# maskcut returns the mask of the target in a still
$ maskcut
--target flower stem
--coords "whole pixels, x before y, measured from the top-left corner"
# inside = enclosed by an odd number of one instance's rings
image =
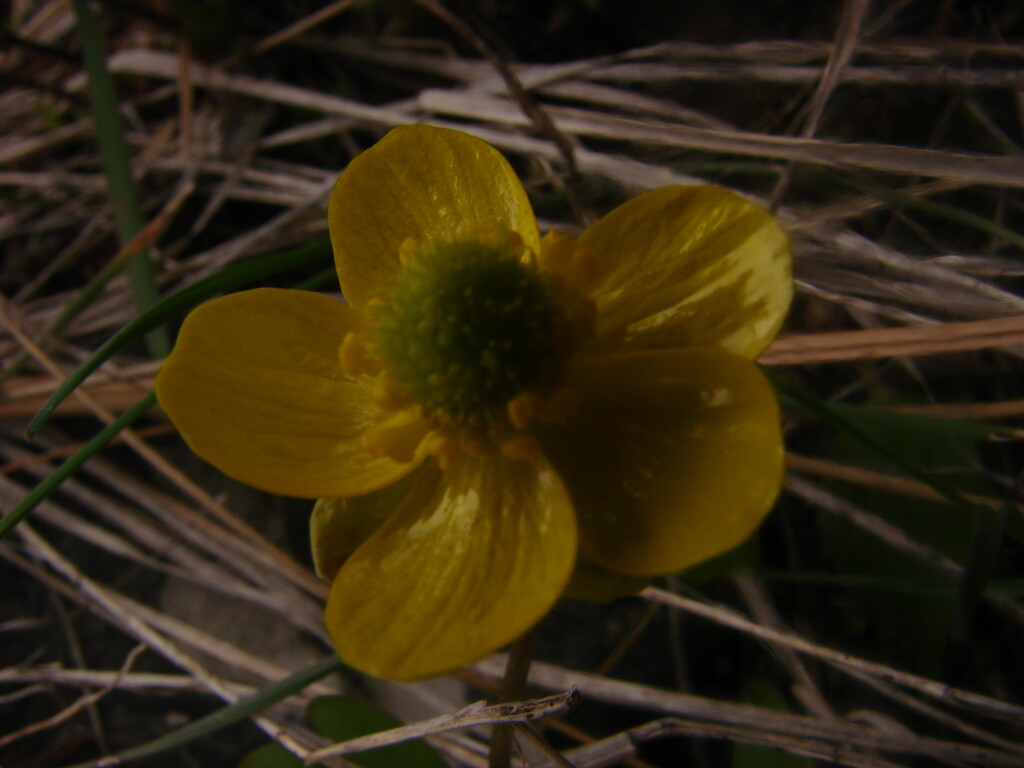
[[[535,643],[535,629],[530,629],[511,646],[499,696],[500,703],[519,700],[524,698],[527,680]],[[489,754],[488,768],[508,768],[510,764],[513,729],[508,725],[494,725]]]

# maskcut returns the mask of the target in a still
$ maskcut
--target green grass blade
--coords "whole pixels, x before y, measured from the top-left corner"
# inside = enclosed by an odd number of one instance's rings
[[[119,433],[156,404],[155,393],[151,393],[98,433],[81,448],[58,467],[13,508],[0,519],[0,540],[4,539],[10,531],[40,503],[57,489],[60,483],[74,472],[92,456],[107,444]]]
[[[44,346],[48,337],[57,337],[69,323],[97,297],[109,280],[125,269],[127,260],[124,256],[132,256],[129,251],[114,258],[76,295],[74,299],[65,305],[56,319],[47,330],[47,336],[40,340],[40,345]],[[31,357],[28,352],[23,352],[0,373],[0,383],[16,374]]]
[[[958,587],[958,598],[956,622],[955,627],[959,637],[964,638],[968,636],[973,616],[978,603],[997,571],[999,553],[1002,546],[1003,537],[1009,512],[1009,503],[998,509],[982,508],[979,512],[970,555]]]
[[[949,418],[902,411],[885,407],[835,402],[827,404],[830,411],[846,419],[897,430],[906,430],[945,438],[969,440],[987,440],[994,436],[1013,437],[1019,433],[1018,429],[992,424],[964,419]],[[794,406],[793,410],[811,410],[794,401],[786,404]]]
[[[856,424],[854,412],[837,408],[832,404],[815,397],[775,376],[768,375],[775,387],[784,408],[809,411],[824,419],[893,463],[912,477],[926,484],[951,503],[974,514],[979,514],[983,507],[972,502],[952,486],[931,476],[874,438]],[[1024,541],[1024,521],[1015,515],[1007,518],[1007,532],[1019,541]]]
[[[856,425],[852,412],[843,413],[832,404],[815,397],[794,386],[772,377],[784,408],[805,410],[814,413],[856,439],[893,463],[915,478],[924,482],[949,501],[972,511],[976,510],[976,506],[962,496],[959,492],[943,483],[929,477],[922,470],[889,449]]]
[[[26,431],[29,437],[34,436],[68,395],[105,361],[153,329],[185,313],[194,306],[215,295],[230,291],[261,278],[307,263],[330,253],[329,241],[325,239],[300,248],[239,263],[201,280],[167,297],[116,333],[70,374],[31,421]]]
[[[931,200],[927,198],[910,195],[898,190],[869,182],[862,175],[852,171],[842,174],[825,171],[826,175],[832,179],[855,190],[874,197],[891,204],[914,209],[953,221],[967,227],[973,228],[1009,243],[1024,251],[1024,236],[999,225],[988,219],[956,207]]]
[[[766,581],[828,587],[846,590],[857,588],[868,588],[879,591],[929,594],[934,593],[952,593],[959,588],[959,582],[951,575],[946,578],[923,579],[919,578],[896,578],[843,573],[830,573],[815,571],[808,571],[796,573],[765,570],[757,570],[751,574]],[[983,594],[989,597],[1004,597],[1016,599],[1024,596],[1024,579],[991,579],[985,586]]]
[[[232,705],[222,708],[171,733],[104,759],[104,765],[112,766],[121,765],[177,748],[248,718],[342,668],[342,663],[336,656],[330,656],[283,679]],[[80,766],[91,765],[91,762],[79,764]]]
[[[838,183],[853,190],[893,205],[917,210],[956,222],[963,226],[979,230],[1024,250],[1024,236],[1000,225],[989,219],[954,206],[940,203],[925,197],[914,196],[868,180],[865,175],[847,167],[842,173],[830,169],[803,165],[796,168],[795,172],[801,179],[812,179],[817,183],[830,185]],[[745,161],[707,161],[701,162],[676,164],[676,169],[699,176],[731,174],[766,175],[778,175],[778,167],[774,164]]]
[[[91,105],[100,151],[102,164],[121,245],[126,246],[144,227],[144,218],[134,180],[113,80],[106,66],[106,58],[98,25],[87,0],[74,0],[74,10],[81,39]],[[128,264],[127,270],[139,313],[144,312],[157,303],[158,297],[154,268],[147,251],[143,249]],[[169,338],[164,328],[154,328],[147,335],[147,347],[152,358],[160,359],[166,356],[170,348]]]

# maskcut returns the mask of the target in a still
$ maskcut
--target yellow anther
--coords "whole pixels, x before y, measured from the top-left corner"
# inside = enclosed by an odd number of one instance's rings
[[[375,376],[381,372],[381,364],[378,358],[373,354],[370,344],[359,334],[355,332],[348,332],[339,348],[339,359],[342,370],[349,378],[357,378],[364,375]]]
[[[400,463],[407,463],[413,460],[420,445],[431,429],[429,422],[424,418],[420,407],[413,407],[400,412],[366,430],[362,436],[362,443],[369,454],[378,458],[388,458]]]
[[[389,412],[401,410],[411,405],[409,398],[402,394],[397,383],[386,377],[378,380],[373,389],[371,395],[374,404],[383,410]]]
[[[596,271],[597,255],[591,248],[577,244],[572,238],[560,233],[550,230],[541,241],[541,253],[540,262],[542,270],[558,276],[566,284],[577,291],[584,291],[592,282]]]
[[[400,245],[398,251],[400,262],[403,267],[408,265],[415,259],[422,249],[422,244],[416,238],[408,237]]]
[[[523,239],[519,233],[513,230],[506,230],[505,247],[510,251],[520,251],[524,249],[525,245]]]
[[[594,301],[581,294],[576,294],[574,300],[565,302],[567,306],[566,314],[574,335],[574,343],[579,344],[588,339],[593,337],[595,333],[598,313],[597,306]]]
[[[575,286],[579,289],[585,289],[590,286],[595,276],[597,263],[597,254],[590,248],[576,244],[571,255],[572,277]]]
[[[543,401],[535,394],[527,392],[519,395],[510,400],[506,407],[507,414],[512,426],[521,431],[526,429],[530,422],[543,407]]]
[[[457,235],[456,242],[475,243],[491,248],[498,248],[504,242],[503,233],[497,227],[478,223],[472,224],[465,224],[460,227]]]
[[[368,321],[371,326],[376,326],[377,322],[377,316],[380,311],[385,305],[385,301],[377,296],[367,301],[363,308],[364,319]]]
[[[582,393],[572,388],[562,388],[553,392],[546,400],[531,392],[521,394],[509,401],[506,407],[509,422],[519,431],[525,430],[533,420],[545,423],[565,424],[578,410],[583,400]]]
[[[540,443],[535,439],[526,435],[515,435],[502,443],[500,450],[502,455],[513,460],[520,461],[536,461],[542,454]]]
[[[446,472],[454,467],[458,454],[457,446],[453,440],[439,431],[434,430],[424,440],[422,446],[424,452],[435,457],[441,470]]]
[[[543,270],[560,273],[564,271],[562,266],[570,260],[572,252],[575,246],[573,239],[561,233],[552,230],[546,233],[541,240],[539,262]]]
[[[488,459],[495,457],[497,453],[496,449],[492,441],[485,438],[470,434],[463,436],[461,443],[461,448],[468,454],[477,458]]]
[[[511,255],[518,254],[526,248],[522,237],[517,231],[491,225],[479,224],[469,224],[461,227],[456,240],[460,242],[476,243],[482,246]]]

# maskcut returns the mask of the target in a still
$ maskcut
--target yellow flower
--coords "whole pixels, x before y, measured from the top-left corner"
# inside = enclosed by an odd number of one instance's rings
[[[274,493],[319,499],[311,523],[317,571],[332,584],[324,618],[342,659],[367,673],[399,679],[427,678],[475,661],[530,629],[566,591],[592,598],[624,592],[653,575],[674,572],[733,548],[753,532],[773,503],[782,479],[782,448],[778,409],[772,390],[753,361],[777,333],[791,298],[789,241],[768,212],[720,188],[675,186],[646,193],[613,210],[576,240],[549,234],[542,241],[526,193],[505,159],[488,144],[461,132],[426,126],[397,127],[340,175],[330,202],[328,223],[345,304],[308,291],[260,289],[225,296],[199,307],[188,317],[155,385],[160,402],[194,451],[235,479]]]

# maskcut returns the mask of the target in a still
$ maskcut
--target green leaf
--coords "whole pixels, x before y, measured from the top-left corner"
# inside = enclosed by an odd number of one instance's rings
[[[303,761],[276,743],[268,743],[250,752],[238,763],[237,768],[303,768]]]
[[[875,653],[892,663],[910,667],[923,674],[937,674],[956,616],[957,592],[955,579],[946,578],[947,589],[940,589],[934,582],[937,571],[913,557],[897,550],[847,520],[822,511],[817,515],[817,528],[823,552],[836,569],[850,580],[841,593],[848,610],[848,633],[854,637],[867,620],[867,635],[876,645]],[[969,539],[972,517],[961,510],[915,500],[901,501],[897,506],[887,494],[861,489],[836,489],[837,493],[864,509],[895,525],[922,542],[946,552]],[[932,586],[921,590],[921,584]]]
[[[880,408],[825,402],[776,379],[785,406],[814,412],[839,430],[841,457],[854,463],[887,463],[928,484],[954,506],[950,507],[912,499],[901,499],[864,487],[848,488],[842,492],[858,504],[954,560],[967,565],[954,593],[911,594],[908,590],[863,588],[853,591],[861,598],[864,615],[873,619],[887,635],[878,637],[882,650],[904,652],[902,663],[910,664],[927,674],[936,674],[950,633],[965,637],[974,608],[994,575],[1003,531],[1020,541],[1024,540],[1024,523],[1018,515],[1009,515],[969,501],[968,494],[987,491],[987,485],[976,471],[974,440],[991,434],[987,425],[890,412]],[[818,525],[824,549],[836,567],[847,573],[898,580],[921,580],[936,576],[935,570],[913,556],[893,548],[845,520],[821,512]],[[943,467],[944,475],[941,480],[925,472],[922,467]]]
[[[847,403],[829,403],[828,406],[832,413],[845,419],[855,421],[860,427],[883,429],[908,430],[925,435],[968,440],[986,440],[996,436],[1015,436],[1019,431],[1008,427],[961,419],[953,419],[900,411],[871,405],[858,405]]]
[[[899,451],[893,450],[886,440],[879,440],[869,429],[865,429],[857,415],[860,407],[826,402],[804,391],[769,372],[769,377],[775,387],[783,407],[788,410],[803,410],[816,414],[844,434],[874,452],[876,457],[884,458],[900,469],[929,486],[938,494],[947,499],[949,503],[973,514],[979,505],[969,501],[957,488],[926,473],[918,462],[909,459]],[[1024,519],[1019,515],[1011,515],[1006,518],[1006,533],[1019,542],[1024,543]],[[892,430],[892,434],[901,434],[903,430]],[[917,417],[929,420],[933,417]]]
[[[323,257],[330,253],[329,241],[324,239],[308,245],[281,253],[254,259],[234,265],[199,281],[167,297],[116,333],[70,374],[31,421],[26,431],[29,437],[34,436],[71,392],[107,360],[153,329],[185,313],[203,301],[221,293],[229,292],[249,283]]]
[[[918,428],[928,423],[929,429],[918,429],[924,436],[936,434],[937,430],[933,422],[945,420],[911,414],[900,414],[906,418],[901,420],[872,418],[872,414],[884,409],[827,402],[810,394],[774,375],[769,374],[783,407],[788,410],[803,410],[817,415],[835,427],[842,434],[874,453],[874,458],[881,457],[908,474],[926,484],[960,510],[975,514],[981,506],[970,501],[956,488],[931,476],[922,469],[920,463],[908,458],[906,454],[893,448],[891,443],[884,437],[880,439],[877,435],[881,429],[896,437],[907,434],[911,425]],[[1024,518],[1015,514],[1005,517],[1005,532],[1015,540],[1024,544]],[[947,431],[946,437],[971,439],[967,433],[975,430],[966,426],[972,422],[962,421]]]
[[[307,719],[317,732],[335,741],[340,742],[398,727],[403,723],[374,705],[362,700],[343,696],[330,696],[313,699],[307,710]],[[447,768],[444,762],[423,740],[412,740],[363,752],[346,757],[346,759],[365,768],[392,768],[397,765],[406,768]]]
[[[971,550],[963,575],[959,583],[956,630],[959,637],[964,638],[969,634],[969,627],[977,604],[996,572],[998,557],[1002,545],[1003,535],[1009,511],[1009,504],[1005,504],[999,509],[981,508],[977,517]]]
[[[908,665],[925,674],[938,675],[948,640],[956,627],[959,605],[956,590],[930,592],[872,588],[866,584],[849,592],[871,623],[881,652],[895,654],[894,663]],[[983,486],[970,487],[975,452],[971,441],[906,428],[902,423],[885,419],[857,418],[855,411],[848,411],[858,433],[843,429],[837,447],[840,459],[859,464],[881,462],[917,467],[927,466],[961,470],[956,481],[958,487],[946,486],[957,494],[981,490]],[[896,526],[916,540],[960,563],[968,562],[972,539],[982,509],[975,505],[951,507],[922,500],[898,498],[884,492],[864,487],[843,488],[840,492],[858,506]],[[819,516],[819,532],[826,555],[841,572],[914,583],[943,574],[914,556],[893,547],[845,520],[823,512]]]

